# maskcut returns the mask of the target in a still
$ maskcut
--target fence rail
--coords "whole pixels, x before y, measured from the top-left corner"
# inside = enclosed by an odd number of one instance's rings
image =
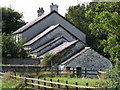
[[[1,72],[11,71],[9,72],[13,71],[11,72],[17,72],[24,73],[22,72],[27,73],[37,73],[37,76],[39,72],[46,72],[44,71],[49,72],[56,72],[57,74],[57,75],[65,73],[69,73],[69,72],[73,73],[74,77],[76,75],[78,77],[97,77],[99,72],[97,71],[99,70],[90,70],[86,68],[84,70],[82,67],[78,67],[71,70],[64,70],[54,69],[54,70],[49,68],[49,67],[42,66],[36,65],[4,65],[0,66],[2,68]]]
[[[36,78],[21,77],[21,75],[20,76],[16,76],[16,74],[13,75],[10,75],[11,77],[13,77],[13,78],[20,78],[20,79],[24,79],[24,82],[26,87],[27,85],[32,85],[33,88],[34,86],[38,86],[39,90],[41,86],[43,88],[46,89],[46,88],[49,88],[49,89],[62,89],[61,86],[65,86],[67,90],[68,90],[69,87],[73,87],[76,88],[76,90],[78,90],[78,88],[96,88],[96,87],[91,87],[91,86],[88,86],[88,83],[86,83],[86,86],[80,86],[80,85],[77,85],[78,83],[76,82],[76,85],[68,84],[68,81],[66,81],[66,83],[60,83],[58,78],[58,82],[53,82],[51,78],[50,81],[48,81],[44,78],[44,80],[39,79],[39,76],[37,80]],[[43,82],[44,83],[44,85],[40,85],[40,82]],[[57,87],[53,87],[53,84],[58,86]],[[4,73],[0,73],[0,75],[2,75],[3,77]],[[50,86],[47,86],[47,83],[49,83],[50,84]],[[37,81],[38,83],[36,83],[34,81]],[[30,80],[32,81],[30,82]],[[28,81],[29,80],[29,81]],[[32,82],[32,83],[31,82]]]

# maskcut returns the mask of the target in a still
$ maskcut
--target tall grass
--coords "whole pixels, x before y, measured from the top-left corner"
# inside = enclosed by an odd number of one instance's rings
[[[10,77],[10,73],[8,72],[4,74],[3,78],[0,78],[0,90],[3,89],[7,89],[5,90],[9,89],[14,88],[19,88],[20,86],[21,84],[22,86],[23,80],[21,79],[15,79]]]

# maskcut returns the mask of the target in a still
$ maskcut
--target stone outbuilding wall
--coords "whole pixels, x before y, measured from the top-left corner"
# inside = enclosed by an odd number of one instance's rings
[[[87,47],[87,48],[84,49],[78,53],[74,56],[70,58],[66,61],[61,64],[60,67],[64,67],[62,68],[69,67],[76,68],[78,66],[83,68],[87,68],[93,70],[104,70],[108,69],[112,67],[112,63],[106,58],[101,55],[92,49],[91,49]]]

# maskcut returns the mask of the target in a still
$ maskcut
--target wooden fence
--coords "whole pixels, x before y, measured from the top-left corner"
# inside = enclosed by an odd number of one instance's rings
[[[68,84],[68,81],[65,82],[67,83],[60,83],[58,78],[58,82],[53,82],[51,78],[50,81],[47,81],[45,77],[44,80],[41,80],[39,76],[38,79],[32,77],[32,78],[25,77],[21,77],[21,74],[20,76],[16,76],[16,74],[13,75],[10,76],[14,78],[19,78],[24,79],[24,85],[26,86],[31,85],[33,89],[34,87],[35,89],[35,85],[36,86],[39,88],[37,89],[44,88],[44,90],[49,89],[54,89],[61,90],[59,89],[63,90],[63,87],[62,89],[61,86],[65,86],[64,90],[65,89],[68,90],[70,88],[68,87],[73,87],[77,90],[80,88],[84,88],[88,89],[93,88],[97,88],[95,87],[88,86],[88,83],[86,83],[86,86],[82,86],[78,85],[77,81],[76,84],[77,85]],[[43,82],[45,84],[42,85],[39,83]],[[4,75],[4,73],[0,73],[0,75]],[[57,87],[53,86],[56,85],[57,85]],[[49,84],[50,85],[47,84],[48,82]]]

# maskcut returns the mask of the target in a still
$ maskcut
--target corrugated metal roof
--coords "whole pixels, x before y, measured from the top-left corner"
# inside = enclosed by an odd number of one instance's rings
[[[36,41],[41,38],[48,33],[60,25],[58,24],[56,25],[54,25],[46,29],[46,30],[39,34],[31,40],[24,44],[24,46],[28,46],[35,42]]]

